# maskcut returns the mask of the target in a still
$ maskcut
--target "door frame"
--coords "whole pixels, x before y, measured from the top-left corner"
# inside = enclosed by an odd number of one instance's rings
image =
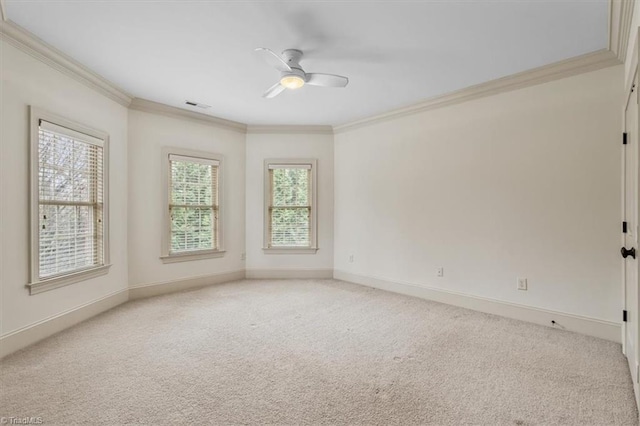
[[[638,69],[637,58],[631,67],[629,79],[625,86],[625,93],[623,109],[623,127],[622,132],[627,132],[627,127],[626,112],[633,95],[632,89]],[[623,144],[621,151],[621,197],[620,201],[621,209],[621,223],[626,220],[626,149]],[[620,267],[622,280],[621,284],[622,290],[622,309],[626,311],[628,307],[626,300],[627,293],[626,278],[626,270],[625,259],[621,259]],[[627,323],[623,321],[621,326],[622,338],[622,351],[625,357],[627,353],[626,342]],[[621,232],[620,242],[622,248],[626,243],[626,238],[625,234]]]
[[[638,61],[640,54],[640,30],[633,41],[631,64],[624,90],[624,101],[622,110],[623,118],[623,132],[627,132],[626,111],[634,96],[640,101],[638,90],[640,90],[640,75],[638,75],[638,85],[634,90],[633,85],[639,70]],[[621,221],[626,220],[626,148],[622,145],[621,154]],[[636,200],[634,224],[635,243],[636,249],[640,242],[640,193]],[[622,296],[622,304],[623,310],[627,310],[626,273],[627,264],[625,259],[621,258]],[[637,371],[640,360],[640,318],[635,318],[631,315],[630,320],[637,323],[636,327],[637,333],[635,337],[636,358],[634,363]],[[637,405],[640,407],[640,372],[631,370],[630,372]],[[636,180],[636,188],[640,188],[640,147],[639,145],[634,159],[636,174],[632,179]],[[623,321],[621,328],[622,353],[626,356],[627,352],[626,342],[627,338],[627,323]],[[636,277],[637,294],[640,298],[640,260]],[[640,117],[638,117],[636,129],[637,143],[640,145]],[[621,232],[621,247],[626,247],[626,235]],[[638,299],[638,308],[640,311],[640,301]],[[638,113],[640,116],[640,104]],[[640,317],[638,312],[636,316]]]

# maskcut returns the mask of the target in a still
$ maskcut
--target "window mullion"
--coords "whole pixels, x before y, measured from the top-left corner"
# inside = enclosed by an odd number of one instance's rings
[[[216,208],[218,207],[212,204],[170,204],[169,207],[172,208],[190,208],[209,209]]]
[[[39,200],[39,204],[42,205],[66,206],[70,206],[72,207],[79,206],[93,207],[98,205],[98,203],[90,202],[83,202],[67,201],[59,200],[61,201],[51,200]]]

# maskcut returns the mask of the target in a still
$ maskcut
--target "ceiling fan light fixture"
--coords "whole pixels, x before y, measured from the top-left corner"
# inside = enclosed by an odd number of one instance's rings
[[[343,76],[323,73],[306,73],[299,63],[303,55],[302,51],[295,49],[288,49],[284,51],[279,55],[267,48],[257,48],[256,51],[260,53],[265,61],[280,72],[280,79],[261,96],[264,98],[272,98],[283,92],[286,89],[295,90],[307,85],[325,87],[343,87],[347,86],[349,79]]]
[[[286,75],[281,78],[280,83],[283,87],[294,90],[295,89],[301,88],[305,83],[304,79],[302,77],[295,75]]]

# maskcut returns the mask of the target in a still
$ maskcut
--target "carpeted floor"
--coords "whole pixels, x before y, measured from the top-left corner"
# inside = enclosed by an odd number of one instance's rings
[[[619,345],[602,340],[332,280],[278,280],[274,281],[242,281],[127,303],[0,361],[0,417],[40,416],[45,424],[239,424],[398,424],[436,424],[531,425],[536,424],[625,425],[638,424],[631,380]]]

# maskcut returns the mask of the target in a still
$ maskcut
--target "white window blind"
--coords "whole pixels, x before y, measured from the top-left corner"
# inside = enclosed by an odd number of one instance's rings
[[[169,154],[169,181],[170,246],[169,253],[172,254],[219,249],[218,233],[219,221],[219,161],[210,159]]]
[[[311,247],[312,200],[311,185],[311,164],[269,164],[270,198],[268,209],[269,240],[268,248],[289,247]]]
[[[38,278],[42,280],[91,268],[104,265],[104,228],[103,141],[93,137],[40,119],[38,139],[38,204],[39,210],[38,243]]]

